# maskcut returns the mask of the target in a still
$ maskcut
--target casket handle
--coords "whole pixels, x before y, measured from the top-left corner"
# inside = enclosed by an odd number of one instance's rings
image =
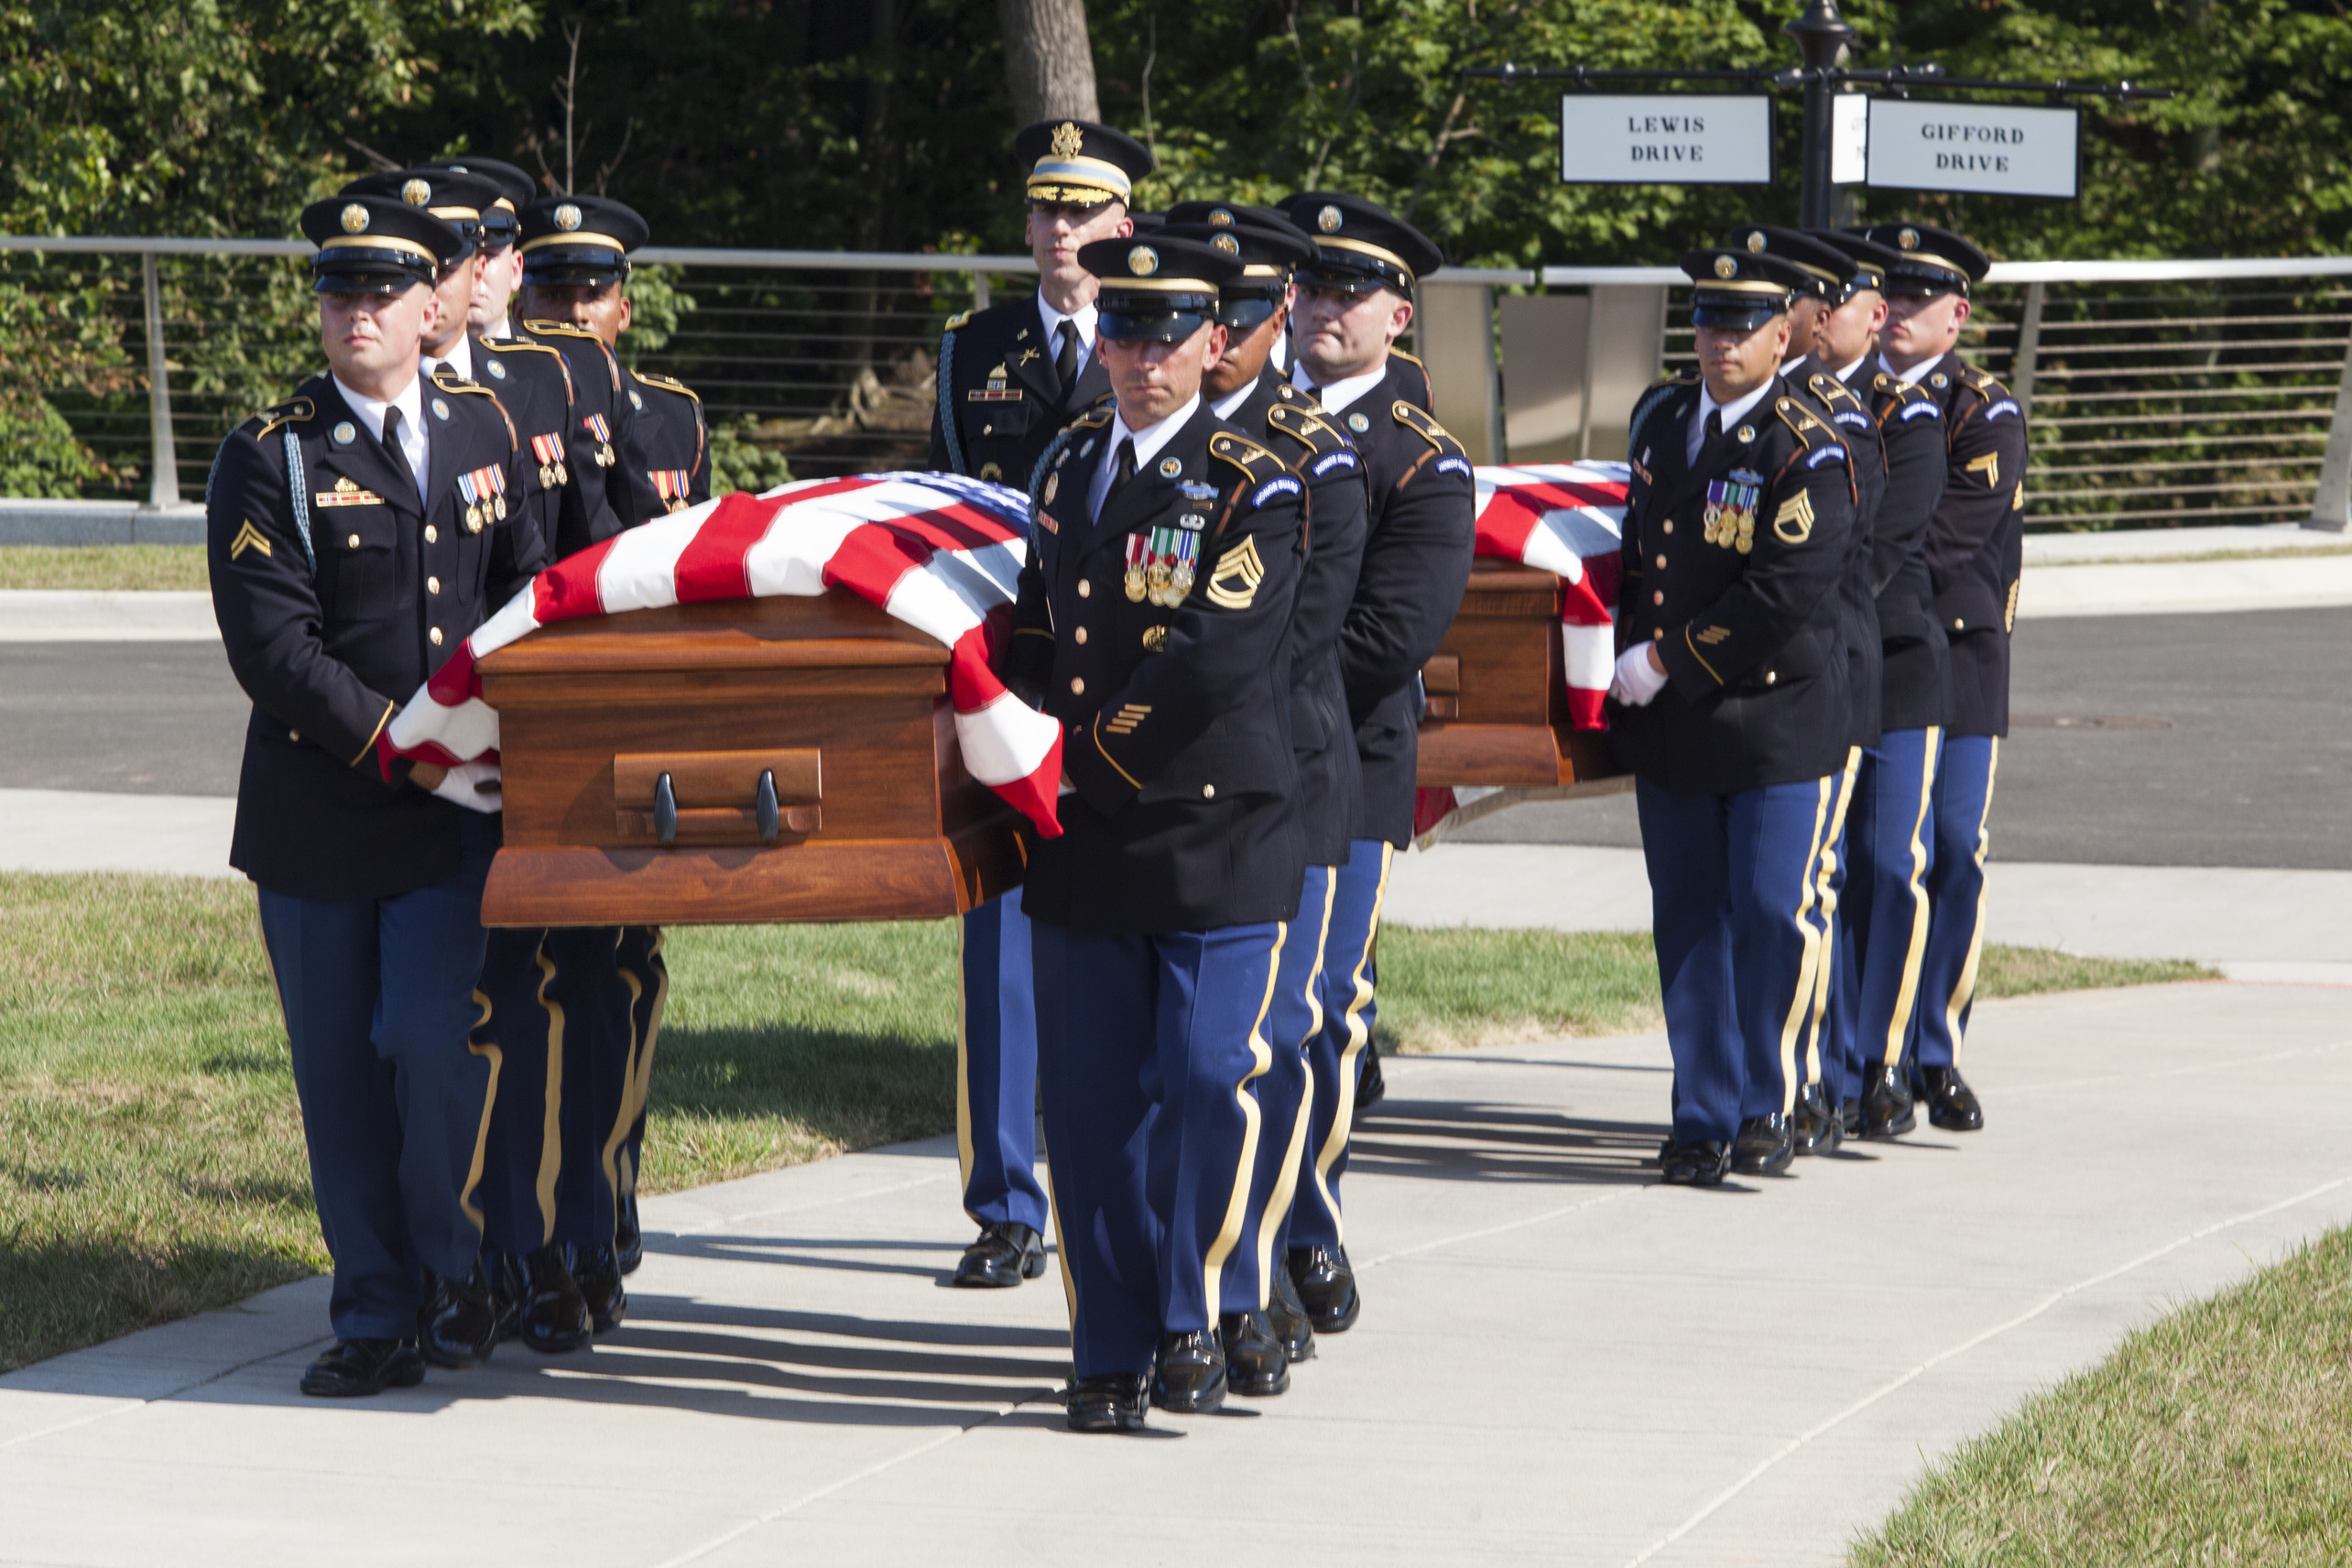
[[[760,774],[755,808],[759,836],[763,842],[773,842],[779,835],[781,825],[781,812],[774,776],[772,769],[764,769]]]
[[[657,779],[654,793],[654,823],[658,841],[664,843],[675,842],[678,831],[678,810],[671,775],[665,770]]]

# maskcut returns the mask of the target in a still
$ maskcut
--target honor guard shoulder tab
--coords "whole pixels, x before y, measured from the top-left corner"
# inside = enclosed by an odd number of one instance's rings
[[[971,321],[976,314],[975,310],[967,310],[953,314],[946,321],[942,329],[943,332],[953,332],[960,329]]]
[[[1214,436],[1210,443],[1210,454],[1240,470],[1248,481],[1257,484],[1290,474],[1289,467],[1270,452],[1247,438],[1220,432]]]
[[[700,401],[699,396],[682,383],[672,377],[658,374],[633,370],[629,373],[637,380],[645,385],[685,396],[699,405]]]
[[[1851,467],[1842,434],[1818,418],[1794,397],[1785,396],[1774,399],[1774,412],[1794,436],[1801,450],[1792,462],[1802,461],[1809,467],[1834,460]]]
[[[1306,458],[1310,460],[1352,451],[1352,443],[1313,411],[1295,405],[1279,403],[1268,410],[1267,420],[1269,430],[1290,437],[1306,449]]]
[[[1860,401],[1842,381],[1824,372],[1816,372],[1809,376],[1806,383],[1807,388],[1816,399],[1834,410],[1843,403],[1849,403],[1859,408]]]
[[[1888,406],[1888,416],[1899,421],[1922,417],[1941,419],[1942,408],[1922,387],[1881,371],[1873,380],[1873,391],[1893,399]]]
[[[309,397],[298,397],[252,415],[245,423],[255,427],[251,432],[257,442],[277,430],[290,424],[306,423],[316,417],[315,404]]]
[[[1465,454],[1459,443],[1427,412],[1402,399],[1392,402],[1391,413],[1396,422],[1410,430],[1426,441],[1442,455],[1458,457]]]
[[[431,378],[431,385],[439,391],[453,395],[474,395],[484,397],[498,413],[507,430],[511,451],[519,450],[519,440],[515,428],[501,401],[490,388],[457,376],[453,373],[445,375],[437,371]]]

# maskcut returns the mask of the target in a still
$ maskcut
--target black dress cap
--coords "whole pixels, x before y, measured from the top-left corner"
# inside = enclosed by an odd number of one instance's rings
[[[1693,280],[1693,325],[1746,332],[1754,330],[1787,310],[1791,295],[1810,291],[1817,279],[1791,260],[1768,251],[1759,252],[1743,249],[1700,249],[1685,253],[1678,264]]]
[[[1288,299],[1292,270],[1314,258],[1314,245],[1288,223],[1269,212],[1277,226],[1263,225],[1255,219],[1219,226],[1208,222],[1171,222],[1158,233],[1162,236],[1203,243],[1242,263],[1242,273],[1222,285],[1215,319],[1235,332],[1249,332],[1269,318]]]
[[[524,258],[524,279],[534,286],[601,285],[626,278],[629,269],[627,253],[643,245],[650,234],[645,221],[625,203],[607,198],[585,194],[541,197],[530,204],[521,214],[519,249]]]
[[[346,185],[342,194],[378,196],[400,200],[405,205],[421,209],[456,229],[465,244],[459,259],[486,244],[483,214],[498,199],[498,186],[485,178],[432,169],[418,168],[367,175]]]
[[[1954,231],[1928,224],[1882,223],[1863,228],[1862,236],[1897,251],[1900,258],[1889,268],[1887,288],[1889,293],[1921,295],[1957,292],[1965,295],[1971,283],[1983,280],[1992,262],[1981,248]]]
[[[1171,342],[1185,341],[1214,317],[1223,286],[1241,274],[1240,258],[1197,239],[1171,236],[1165,228],[1149,235],[1096,241],[1080,248],[1079,263],[1098,279],[1098,331],[1105,339]]]
[[[1444,264],[1441,247],[1410,223],[1374,201],[1346,193],[1309,191],[1291,196],[1281,208],[1293,225],[1310,236],[1318,250],[1315,261],[1301,269],[1301,281],[1316,288],[1366,293],[1383,288],[1409,293],[1413,281]]]
[[[1840,303],[1849,268],[1846,256],[1816,234],[1776,225],[1747,225],[1734,230],[1727,243],[1729,247],[1759,254],[1772,254],[1795,265],[1805,276],[1806,283],[1796,292]]]
[[[432,285],[441,268],[467,255],[467,244],[452,225],[398,198],[376,195],[344,195],[312,203],[301,214],[302,234],[320,247],[311,259],[314,292],[397,294],[413,284]]]
[[[1854,233],[1833,231],[1808,231],[1813,236],[1832,246],[1847,258],[1847,294],[1866,290],[1885,291],[1889,272],[1900,258],[1900,253]]]
[[[540,186],[524,170],[509,162],[470,156],[426,160],[416,167],[421,170],[438,169],[475,175],[491,180],[498,189],[498,196],[483,212],[485,247],[494,249],[514,244],[518,234],[520,212],[540,195]]]
[[[1114,201],[1130,202],[1134,182],[1151,173],[1155,162],[1146,146],[1121,132],[1089,122],[1065,119],[1038,123],[1026,127],[1016,136],[1015,153],[1027,169],[1026,195],[1029,201],[1074,206],[1098,205]]]

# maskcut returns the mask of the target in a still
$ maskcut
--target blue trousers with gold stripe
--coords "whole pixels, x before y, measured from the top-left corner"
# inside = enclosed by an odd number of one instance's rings
[[[447,880],[394,898],[344,901],[310,899],[259,890],[260,922],[285,1018],[322,1235],[335,1265],[329,1313],[338,1338],[403,1338],[415,1334],[421,1268],[461,1279],[472,1269],[480,1249],[482,1217],[475,1197],[500,1066],[498,1050],[469,1047],[485,944],[479,907],[489,864],[500,839],[496,819],[465,813],[460,871]]]
[[[668,969],[662,954],[665,941],[662,928],[655,926],[621,927],[615,954],[616,973],[630,998],[628,1018],[629,1045],[621,1113],[625,1125],[605,1130],[608,1148],[600,1153],[600,1164],[609,1168],[607,1179],[620,1194],[636,1192],[649,1098],[650,1073],[669,990]]]
[[[1273,1062],[1265,1029],[1289,927],[1271,921],[1201,931],[1112,938],[1039,923],[1032,928],[1040,1074],[1059,1250],[1071,1304],[1076,1376],[1147,1373],[1162,1334],[1214,1328],[1220,1312],[1256,1306],[1235,1279],[1263,1125],[1254,1084]]]
[[[1283,1243],[1288,1247],[1337,1247],[1345,1240],[1341,1197],[1363,1051],[1377,1017],[1374,955],[1379,918],[1394,849],[1383,840],[1352,840],[1348,863],[1335,869],[1323,954],[1323,1027],[1312,1039],[1309,1051],[1310,1103],[1308,1138]],[[1301,921],[1309,917],[1302,902]]]
[[[1987,822],[1999,746],[1998,736],[1946,735],[1933,789],[1934,850],[1927,882],[1930,920],[1921,979],[1922,997],[1916,1061],[1922,1067],[1954,1066],[1972,1007],[1984,935],[1986,862],[1989,846]]]
[[[481,1194],[486,1249],[520,1256],[555,1240],[559,1188],[568,1142],[576,1144],[583,1126],[576,1094],[566,1095],[570,1016],[555,992],[557,970],[545,929],[489,930],[480,986],[485,1009],[471,1036],[476,1050],[495,1044],[501,1058],[501,1090],[494,1108]]]
[[[1286,937],[1265,1032],[1273,1049],[1273,1063],[1254,1087],[1264,1120],[1240,1257],[1250,1266],[1258,1307],[1266,1306],[1273,1263],[1290,1244],[1290,1221],[1303,1170],[1312,1170],[1308,1155],[1312,1127],[1312,1058],[1324,1033],[1324,956],[1337,894],[1337,868],[1310,866],[1305,872],[1298,917]]]
[[[1647,780],[1637,781],[1637,805],[1653,899],[1653,931],[1674,1071],[1673,1131],[1681,1142],[1730,1141],[1744,1119],[1790,1111],[1796,1091],[1796,1051],[1813,1009],[1820,942],[1817,917],[1819,867],[1839,781],[1835,778],[1765,786],[1726,796],[1677,796]]]
[[[624,1189],[620,1155],[637,1114],[638,1034],[636,1008],[642,985],[621,963],[623,941],[634,928],[579,927],[550,930],[544,947],[556,973],[550,990],[565,1008],[563,1141],[553,1240],[580,1247],[609,1245],[615,1239],[618,1195]]]
[[[1852,747],[1846,768],[1834,779],[1831,815],[1816,874],[1813,923],[1817,937],[1813,1000],[1802,1047],[1802,1083],[1822,1084],[1835,1105],[1842,1077],[1834,995],[1842,966],[1851,962],[1851,940],[1841,907],[1848,878],[1848,819],[1865,752]]]
[[[1875,1068],[1901,1065],[1914,1047],[1920,1016],[1921,975],[1929,931],[1928,874],[1934,855],[1932,797],[1942,738],[1939,727],[1885,733],[1877,747],[1865,750],[1847,821],[1851,864],[1840,911],[1841,938],[1830,1010],[1833,1047],[1828,1083],[1833,1102],[1858,1098]]]
[[[964,1208],[978,1225],[1020,1223],[1042,1233],[1049,1227],[1049,1204],[1036,1176],[1037,1049],[1031,931],[1018,889],[969,910],[961,920],[961,1013],[957,1124]]]

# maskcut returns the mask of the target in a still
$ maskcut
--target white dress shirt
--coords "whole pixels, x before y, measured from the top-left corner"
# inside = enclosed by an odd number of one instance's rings
[[[1049,360],[1057,359],[1060,347],[1059,333],[1062,323],[1068,321],[1074,325],[1077,341],[1076,375],[1083,376],[1092,355],[1099,312],[1096,304],[1091,300],[1073,315],[1064,315],[1048,302],[1040,290],[1037,301],[1047,340],[1046,352]]]
[[[1256,388],[1258,383],[1253,379],[1233,393],[1213,401],[1212,407],[1218,419],[1229,420]]]
[[[1887,373],[1895,376],[1907,385],[1917,385],[1941,359],[1940,355],[1928,357],[1908,370],[1899,370],[1888,362],[1882,351],[1878,360],[1880,368]]]
[[[1720,410],[1719,429],[1727,431],[1736,429],[1739,420],[1760,402],[1771,387],[1771,380],[1768,378],[1756,388],[1729,405],[1717,405],[1710,392],[1702,381],[1701,397],[1693,416],[1686,439],[1686,464],[1695,464],[1703,444],[1707,415]]]
[[[505,341],[513,337],[510,317],[502,317],[481,334],[488,339]]]
[[[1866,350],[1866,354],[1835,372],[1837,379],[1846,383],[1859,370],[1869,356]]]
[[[429,377],[435,365],[447,362],[458,376],[469,381],[475,380],[471,350],[470,332],[462,331],[445,354],[437,355],[426,354],[420,355],[420,374]]]
[[[1363,375],[1338,379],[1326,386],[1318,386],[1308,373],[1302,361],[1291,367],[1290,378],[1293,385],[1313,393],[1325,411],[1336,415],[1371,390],[1386,376],[1386,361],[1382,365]]]
[[[1088,489],[1088,513],[1091,523],[1097,520],[1116,471],[1116,454],[1121,442],[1131,440],[1134,443],[1135,473],[1140,476],[1149,466],[1152,460],[1197,409],[1201,399],[1198,393],[1169,416],[1139,430],[1129,430],[1122,414],[1115,414],[1105,447]]]
[[[404,389],[387,403],[358,394],[337,377],[333,377],[335,387],[372,436],[381,441],[387,410],[397,408],[400,411],[399,446],[415,479],[420,506],[424,502],[429,463],[429,441],[425,423],[421,377],[412,377]]]

